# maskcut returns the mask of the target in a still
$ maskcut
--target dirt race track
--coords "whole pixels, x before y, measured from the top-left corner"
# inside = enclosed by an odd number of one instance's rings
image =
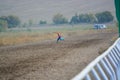
[[[0,47],[0,80],[69,80],[75,76],[77,74],[87,65],[98,56],[99,56],[100,49],[104,49],[106,47],[110,46],[112,38],[116,36],[117,36],[117,31],[113,30],[104,30],[102,31],[101,31],[90,33],[79,35],[80,34],[70,36],[65,38],[65,40],[58,43],[58,44],[54,41],[56,40],[51,40],[38,43],[29,44],[13,46]]]

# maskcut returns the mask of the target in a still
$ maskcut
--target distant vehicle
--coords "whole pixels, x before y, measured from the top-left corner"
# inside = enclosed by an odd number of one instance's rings
[[[108,27],[104,24],[94,24],[94,29],[106,29]]]

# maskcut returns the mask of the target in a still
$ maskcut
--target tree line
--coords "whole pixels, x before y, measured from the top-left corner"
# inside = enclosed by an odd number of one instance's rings
[[[87,23],[107,23],[113,21],[114,18],[112,14],[110,13],[112,12],[106,11],[103,12],[94,14],[76,14],[73,16],[72,17],[69,22],[68,19],[62,16],[64,15],[60,14],[56,14],[53,18],[53,22],[56,24],[63,24],[67,23],[72,24]]]
[[[112,14],[110,13],[112,12],[107,11],[103,11],[105,12],[102,12],[94,14],[86,14],[88,13],[84,14],[76,14],[72,16],[70,20],[69,20],[65,17],[63,17],[65,16],[59,13],[54,15],[52,19],[53,23],[56,24],[72,24],[87,23],[105,23],[113,21],[114,18]],[[1,16],[0,19],[0,31],[3,31],[7,29],[8,28],[12,28],[17,27],[21,25],[21,21],[18,16],[12,15],[8,15],[10,16]],[[33,25],[33,21],[31,20],[29,20],[27,25],[27,23],[22,24],[23,27],[29,26]],[[39,24],[47,24],[47,21],[43,20],[41,20],[40,19]]]
[[[0,31],[3,31],[7,29],[7,28],[18,27],[16,26],[20,25],[21,22],[18,16],[12,15],[8,15],[10,16],[1,16],[0,19]]]

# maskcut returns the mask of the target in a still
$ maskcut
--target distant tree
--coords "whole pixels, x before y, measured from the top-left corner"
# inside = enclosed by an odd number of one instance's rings
[[[96,19],[93,14],[80,14],[79,17],[79,23],[92,23],[96,22]]]
[[[90,22],[90,20],[88,14],[80,14],[79,17],[79,22],[82,23],[86,23]]]
[[[39,24],[47,24],[47,21],[40,20]]]
[[[63,24],[68,23],[68,21],[63,15],[58,13],[59,14],[54,15],[53,18],[53,22],[56,24]]]
[[[93,23],[97,22],[97,20],[96,16],[92,14],[88,14],[89,23]]]
[[[27,27],[27,23],[23,23],[22,27]]]
[[[8,17],[6,16],[2,16],[1,15],[0,20],[4,20],[7,21]]]
[[[29,26],[32,26],[33,24],[33,20],[31,18],[28,22]]]
[[[7,21],[5,20],[0,19],[0,33],[2,31],[6,31],[8,27]]]
[[[18,27],[16,26],[20,25],[21,21],[20,21],[19,17],[12,15],[11,15],[7,16],[7,18],[8,28]]]
[[[76,14],[71,18],[70,23],[71,24],[75,24],[79,23],[79,16]]]
[[[71,18],[70,23],[72,24],[85,23],[92,23],[96,22],[96,19],[94,15],[92,14],[82,14],[78,15],[76,14]]]
[[[98,21],[98,23],[104,23],[113,21],[114,18],[112,14],[110,13],[112,12],[106,11],[103,12],[95,14],[96,17]]]
[[[7,22],[8,28],[17,27],[19,24],[20,26],[21,21],[20,21],[19,17],[12,15],[8,15],[10,16],[2,16],[1,15],[0,20],[4,20],[5,22],[6,24]]]

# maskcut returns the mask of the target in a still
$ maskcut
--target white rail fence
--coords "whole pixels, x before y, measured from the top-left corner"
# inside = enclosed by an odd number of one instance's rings
[[[101,55],[98,57],[85,68],[82,72],[75,76],[72,80],[120,80],[120,38],[118,39],[117,39],[113,45]]]

